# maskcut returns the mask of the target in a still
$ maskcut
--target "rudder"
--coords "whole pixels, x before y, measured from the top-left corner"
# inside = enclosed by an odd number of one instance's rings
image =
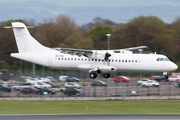
[[[33,52],[44,51],[49,49],[49,48],[42,45],[35,39],[31,36],[27,28],[24,23],[16,22],[12,22],[12,26],[15,38],[19,53]]]

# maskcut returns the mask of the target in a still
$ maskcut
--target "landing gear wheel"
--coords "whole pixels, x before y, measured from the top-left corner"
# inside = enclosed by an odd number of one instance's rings
[[[165,74],[164,78],[167,79],[170,77],[166,75]]]
[[[110,78],[111,74],[107,73],[102,75],[104,76],[102,77],[106,78]]]
[[[92,72],[91,74],[90,72],[90,77],[91,79],[95,79],[97,76],[98,75],[94,72]]]

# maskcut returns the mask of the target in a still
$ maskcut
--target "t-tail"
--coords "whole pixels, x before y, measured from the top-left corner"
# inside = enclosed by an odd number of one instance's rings
[[[12,26],[16,42],[18,48],[18,52],[21,53],[36,52],[44,51],[49,50],[49,48],[42,45],[34,38],[31,36],[25,24],[24,23],[16,22],[12,22]]]

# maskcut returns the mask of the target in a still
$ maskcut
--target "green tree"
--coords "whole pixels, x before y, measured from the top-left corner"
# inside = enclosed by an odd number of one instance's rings
[[[9,66],[7,62],[2,60],[0,62],[0,68],[1,70],[5,69],[9,69]]]
[[[14,19],[16,20],[11,19],[4,22],[1,22],[1,27],[7,26],[11,26],[11,23],[14,22],[21,22],[26,24],[27,25],[25,21],[21,19]]]
[[[68,37],[64,42],[65,43],[60,43],[59,47],[71,48],[82,49],[93,49],[93,43],[91,39],[92,38],[84,38],[78,33],[74,33]]]
[[[135,25],[141,27],[145,26],[146,25],[150,25],[160,27],[164,27],[165,25],[165,23],[163,22],[164,21],[155,16],[150,16],[152,15],[148,16],[142,16],[136,17],[131,20],[127,23],[127,26],[131,25]]]
[[[102,40],[107,40],[107,38],[106,34],[108,34],[112,32],[113,31],[112,27],[105,25],[105,26],[101,24],[98,24],[88,32],[89,36],[89,37],[93,38],[94,37],[98,37]]]

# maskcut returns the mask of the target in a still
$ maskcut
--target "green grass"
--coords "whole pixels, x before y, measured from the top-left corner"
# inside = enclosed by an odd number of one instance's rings
[[[84,114],[104,114],[108,113],[112,114],[133,113],[135,114],[140,113],[180,113],[180,101],[178,100],[172,100],[152,101],[117,101],[119,100],[114,101],[108,100],[110,101],[0,101],[0,114],[72,114],[70,113],[77,114],[79,113]],[[88,106],[89,110],[86,110]]]

